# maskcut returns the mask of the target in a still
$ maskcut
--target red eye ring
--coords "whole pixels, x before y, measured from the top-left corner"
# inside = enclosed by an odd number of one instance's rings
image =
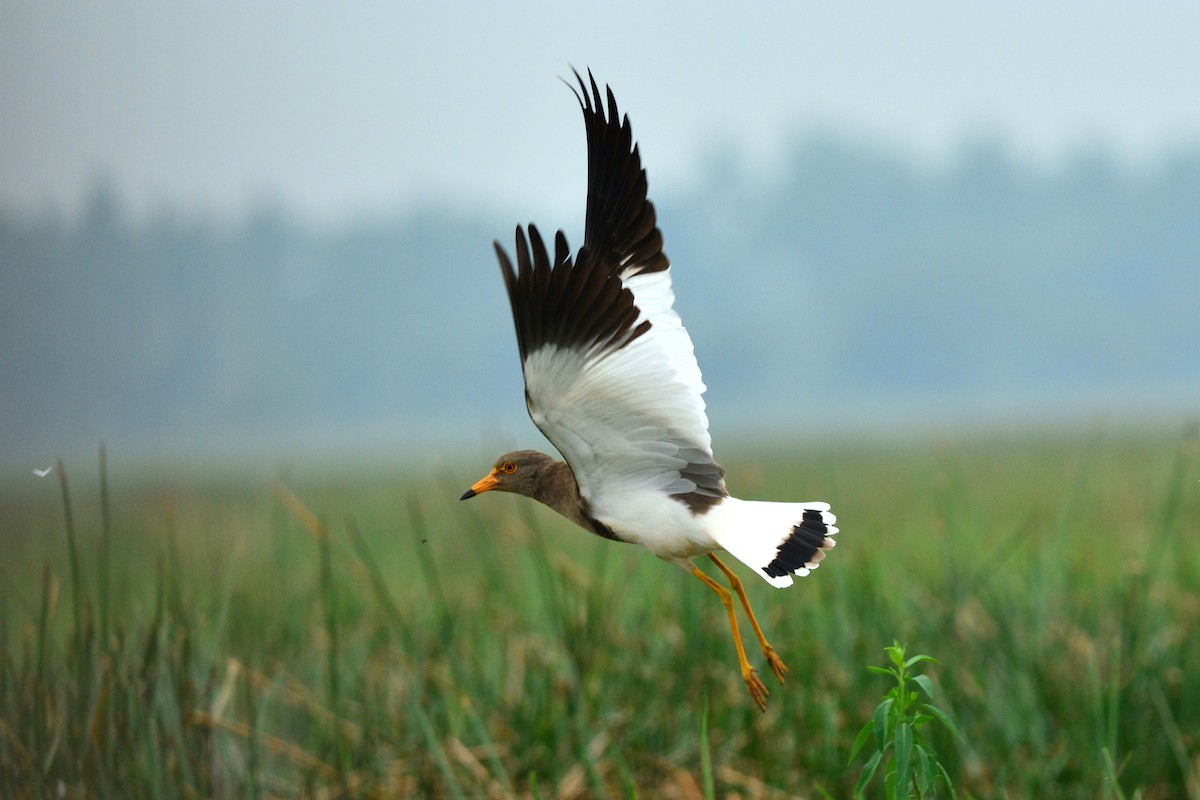
[[[507,474],[514,474],[517,470],[517,465],[512,462],[506,462],[501,465],[501,471]]]

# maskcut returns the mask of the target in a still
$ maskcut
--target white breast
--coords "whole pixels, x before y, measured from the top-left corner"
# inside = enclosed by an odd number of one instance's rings
[[[656,490],[627,486],[618,491],[607,492],[592,506],[592,514],[616,533],[622,540],[643,546],[657,557],[671,561],[691,558],[721,549],[707,528],[714,518],[705,515],[695,516],[687,505]]]

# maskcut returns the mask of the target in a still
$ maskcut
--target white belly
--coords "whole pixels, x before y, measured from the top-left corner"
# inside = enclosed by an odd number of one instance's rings
[[[610,528],[623,540],[643,546],[657,557],[672,561],[691,558],[721,549],[708,531],[706,515],[697,516],[683,503],[659,491],[632,490],[619,493],[607,493],[603,502],[593,502],[591,511],[594,517]]]

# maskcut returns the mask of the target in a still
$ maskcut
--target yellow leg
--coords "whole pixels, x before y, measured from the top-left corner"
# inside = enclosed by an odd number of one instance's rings
[[[749,663],[745,654],[738,627],[731,593],[716,582],[701,570],[693,565],[692,573],[719,596],[727,612],[729,621],[743,679],[751,696],[761,711],[765,711],[766,705],[767,690]]]
[[[720,569],[726,576],[733,591],[737,594],[746,613],[764,656],[778,681],[781,685],[789,670],[774,649],[768,642],[760,627],[741,582],[737,576],[717,558],[715,554],[709,553],[709,557]]]

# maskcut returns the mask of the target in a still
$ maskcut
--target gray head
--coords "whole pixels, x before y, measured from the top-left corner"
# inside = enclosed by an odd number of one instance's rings
[[[556,461],[546,454],[531,450],[520,450],[505,454],[498,458],[489,474],[483,477],[464,493],[460,499],[464,500],[484,492],[495,490],[515,493],[535,498],[539,497],[538,489],[544,469]]]

